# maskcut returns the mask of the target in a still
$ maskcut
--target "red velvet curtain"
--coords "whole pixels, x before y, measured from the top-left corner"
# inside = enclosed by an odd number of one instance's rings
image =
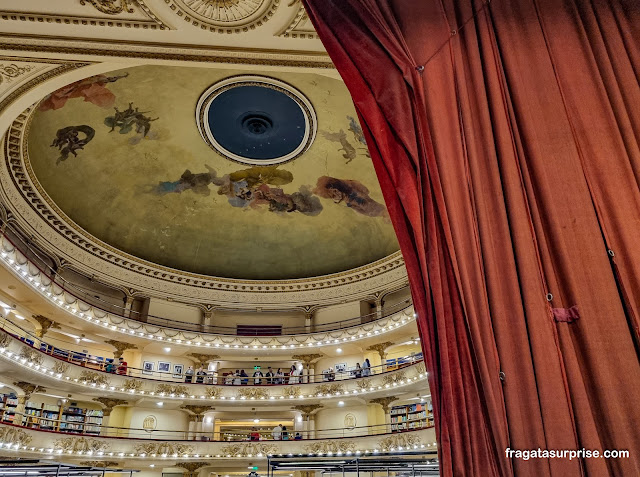
[[[636,0],[415,0],[303,0],[311,19],[354,100],[407,267],[429,375],[443,476],[640,476],[640,375],[639,352],[640,288],[640,86],[640,2]],[[628,459],[518,459],[506,457],[506,449],[629,449]]]

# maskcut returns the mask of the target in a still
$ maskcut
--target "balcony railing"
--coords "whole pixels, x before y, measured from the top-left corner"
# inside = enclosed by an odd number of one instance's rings
[[[195,371],[191,374],[147,370],[130,366],[120,366],[113,359],[96,356],[55,346],[36,336],[16,323],[3,316],[0,320],[0,329],[30,347],[39,352],[72,364],[104,373],[167,382],[209,385],[232,386],[273,386],[296,385],[307,383],[327,383],[369,377],[395,371],[422,361],[422,353],[416,353],[397,358],[391,363],[351,370],[334,370],[320,374],[308,373],[297,375],[290,375],[288,369],[283,374],[277,374],[277,369],[272,371],[276,373],[270,377],[266,376],[242,376],[226,374],[203,370],[201,376]],[[269,370],[260,370],[265,374]]]
[[[310,326],[299,326],[279,327],[279,332],[265,332],[265,328],[259,327],[243,326],[240,331],[235,327],[186,322],[169,318],[140,313],[124,306],[112,303],[99,297],[94,290],[86,289],[66,279],[60,275],[46,262],[51,259],[42,256],[41,252],[30,244],[22,240],[21,236],[15,232],[10,238],[6,233],[0,233],[1,236],[17,250],[31,266],[35,268],[53,284],[68,295],[104,313],[108,313],[150,325],[176,330],[230,336],[284,336],[335,331],[342,330],[382,319],[409,308],[413,302],[409,299],[384,307],[379,311],[328,323],[314,324]],[[37,257],[38,263],[31,260],[30,256]],[[277,313],[279,312],[265,311],[261,313]],[[250,313],[246,310],[236,310],[245,313]]]
[[[60,425],[71,423],[63,419],[55,419],[40,417],[15,411],[12,415],[12,421],[2,420],[2,424],[50,433],[89,436],[166,441],[242,442],[275,441],[329,439],[403,433],[433,427],[433,417],[431,412],[424,418],[404,421],[409,428],[401,431],[394,431],[391,423],[364,426],[307,430],[296,430],[292,427],[280,432],[279,436],[274,435],[274,430],[270,428],[266,429],[260,428],[259,424],[254,425],[255,430],[238,428],[219,431],[195,431],[168,429],[139,428],[121,427],[92,423],[70,422],[78,427],[73,430],[60,430]]]

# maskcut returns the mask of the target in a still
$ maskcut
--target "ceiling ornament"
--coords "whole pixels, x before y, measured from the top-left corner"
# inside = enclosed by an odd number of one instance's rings
[[[276,35],[288,38],[315,39],[319,38],[300,0],[291,0],[287,7],[294,7],[294,11],[293,15],[285,27]]]
[[[220,33],[243,33],[261,26],[272,17],[279,4],[280,0],[164,0],[172,10],[185,21],[204,30]]]
[[[5,81],[11,83],[15,79],[30,71],[35,67],[28,65],[20,66],[14,63],[8,64],[0,63],[0,85]]]
[[[242,75],[227,78],[211,86],[201,95],[196,107],[196,118],[200,134],[205,142],[220,155],[234,162],[257,166],[269,166],[289,162],[301,156],[312,144],[317,134],[317,117],[312,104],[299,90],[284,82],[273,78],[250,75]]]
[[[130,7],[130,0],[80,0],[81,5],[91,4],[98,10],[103,13],[113,15],[119,14],[124,12],[129,13],[133,13],[134,9]]]

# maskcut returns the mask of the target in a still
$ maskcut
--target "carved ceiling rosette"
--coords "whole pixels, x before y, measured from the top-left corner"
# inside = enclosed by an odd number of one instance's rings
[[[262,25],[272,17],[281,0],[165,0],[172,10],[186,21],[202,29],[220,33],[239,33],[246,32]]]

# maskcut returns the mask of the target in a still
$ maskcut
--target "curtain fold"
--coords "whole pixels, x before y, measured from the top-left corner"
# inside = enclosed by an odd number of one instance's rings
[[[640,2],[629,0],[423,0],[303,0],[313,24],[352,95],[407,267],[431,387],[442,476],[575,476],[640,475],[640,408],[636,404],[640,391],[640,254],[635,239],[640,235]],[[629,459],[509,459],[506,449],[629,449]]]

